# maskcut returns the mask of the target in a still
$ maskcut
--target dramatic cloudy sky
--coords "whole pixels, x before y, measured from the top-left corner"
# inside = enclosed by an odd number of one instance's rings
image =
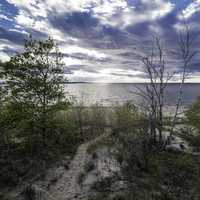
[[[49,35],[58,42],[60,49],[64,55],[64,60],[66,65],[65,72],[72,81],[122,82],[140,82],[145,80],[146,78],[142,64],[138,58],[138,54],[148,53],[151,43],[152,35],[156,35],[160,37],[166,50],[167,58],[167,67],[169,72],[173,71],[180,72],[182,67],[181,63],[173,52],[177,51],[177,34],[183,25],[184,18],[191,27],[195,43],[195,48],[200,47],[200,0],[0,0],[0,59],[6,61],[11,56],[18,52],[23,50],[23,43],[30,33],[36,38],[44,39]],[[200,55],[194,58],[190,68],[192,76],[189,81],[200,82]]]

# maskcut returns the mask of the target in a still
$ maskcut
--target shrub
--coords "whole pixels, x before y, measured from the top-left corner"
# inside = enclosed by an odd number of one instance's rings
[[[94,131],[95,129],[101,133],[103,133],[105,129],[106,125],[106,114],[105,109],[102,105],[95,103],[97,104],[92,105],[91,108],[90,119],[90,123],[93,129]]]
[[[85,178],[86,174],[86,172],[82,171],[78,174],[77,178],[77,182],[80,186],[82,184]]]
[[[137,129],[138,128],[144,127],[145,123],[145,119],[143,115],[139,111],[137,107],[129,102],[128,102],[125,104],[120,106],[114,107],[113,106],[113,110],[110,114],[111,122],[112,127],[116,130],[126,132],[131,132]],[[144,122],[143,126],[140,125]]]
[[[199,97],[196,102],[193,103],[190,107],[186,113],[186,118],[187,116],[188,123],[196,128],[200,131],[200,97]]]

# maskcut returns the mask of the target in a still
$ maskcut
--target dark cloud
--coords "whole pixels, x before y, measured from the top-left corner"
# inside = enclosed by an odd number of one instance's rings
[[[19,32],[13,31],[8,31],[6,30],[2,27],[0,27],[0,39],[5,39],[16,44],[23,44],[25,40],[27,37],[28,36],[24,34]]]
[[[48,7],[48,0],[40,1],[40,6],[33,2],[32,4],[13,0],[9,0],[10,4],[5,0],[1,0],[3,15],[12,19],[9,21],[5,19],[0,21],[0,39],[6,41],[5,45],[1,48],[1,52],[10,55],[14,54],[17,49],[7,45],[7,43],[11,44],[22,45],[24,40],[29,35],[24,32],[33,34],[35,38],[43,39],[50,35],[57,40],[60,46],[64,48],[70,46],[76,50],[64,52],[64,57],[72,59],[71,63],[66,63],[65,73],[72,75],[80,70],[86,73],[100,74],[102,69],[117,69],[143,71],[143,67],[140,61],[140,56],[151,52],[152,40],[153,36],[157,36],[161,38],[162,43],[166,51],[167,66],[170,72],[174,70],[179,71],[183,68],[178,56],[174,52],[178,52],[178,28],[183,22],[180,18],[180,13],[195,1],[189,0],[183,0],[179,1],[173,0],[159,0],[155,1],[139,0],[125,0],[112,2],[115,4],[119,4],[116,10],[112,3],[108,0],[109,6],[104,8],[105,10],[100,10],[95,11],[95,6],[102,6],[104,1],[87,1],[92,3],[88,7],[91,9],[84,9],[78,6],[73,7],[75,0],[65,10],[64,5],[72,0],[64,1],[59,0],[58,5],[55,3],[54,7]],[[200,28],[199,26],[200,12],[194,12],[192,16],[188,19],[188,23],[192,26],[195,48],[199,48],[200,44]],[[145,78],[144,74],[138,75],[114,72],[110,74],[116,76]],[[193,72],[200,71],[199,64],[199,58],[196,58],[190,67]],[[31,21],[35,20],[32,26],[26,24],[26,19]],[[63,7],[59,7],[59,2],[63,3]],[[126,2],[123,7],[119,2]],[[18,16],[22,17],[21,24]],[[17,32],[12,30],[17,28]],[[81,77],[85,80],[87,77]]]
[[[74,37],[81,38],[96,38],[100,37],[101,31],[100,33],[97,29],[99,23],[97,19],[91,16],[91,14],[87,12],[73,12],[75,13],[60,15],[56,16],[52,15],[49,16],[49,21],[53,26],[54,27],[59,29],[68,34],[69,34]]]

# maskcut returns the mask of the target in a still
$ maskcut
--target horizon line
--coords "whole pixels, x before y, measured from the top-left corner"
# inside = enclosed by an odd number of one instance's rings
[[[151,83],[149,82],[102,82],[86,81],[68,81],[70,82],[65,82],[63,83],[70,84],[76,84],[80,83],[87,84],[142,84]],[[200,82],[186,82],[183,84],[200,84]],[[168,82],[170,83],[166,83],[169,84],[180,84],[180,82]],[[157,83],[155,84],[160,84],[158,83]]]

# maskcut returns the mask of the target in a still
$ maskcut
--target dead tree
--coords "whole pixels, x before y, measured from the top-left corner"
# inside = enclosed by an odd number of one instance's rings
[[[179,86],[179,88],[177,100],[175,108],[174,116],[173,116],[171,128],[170,133],[170,138],[171,138],[174,132],[175,125],[176,125],[179,113],[179,110],[182,104],[183,94],[183,87],[185,82],[187,78],[189,73],[189,69],[191,62],[193,58],[197,53],[197,52],[193,47],[193,41],[191,36],[191,32],[189,27],[185,22],[183,30],[179,33],[179,35],[178,42],[180,51],[180,55],[183,65],[183,70],[180,83]]]
[[[151,137],[153,138],[155,143],[158,142],[159,144],[162,143],[163,121],[163,111],[165,95],[165,90],[167,86],[168,82],[172,77],[173,76],[168,73],[166,73],[165,67],[166,69],[164,50],[162,46],[159,38],[155,38],[153,42],[151,54],[150,56],[143,56],[141,59],[143,63],[145,70],[146,73],[149,79],[149,84],[148,82],[145,86],[145,91],[141,92],[141,90],[139,91],[142,96],[146,99],[148,106],[148,110],[149,128]],[[157,138],[157,131],[158,133],[158,141]]]

